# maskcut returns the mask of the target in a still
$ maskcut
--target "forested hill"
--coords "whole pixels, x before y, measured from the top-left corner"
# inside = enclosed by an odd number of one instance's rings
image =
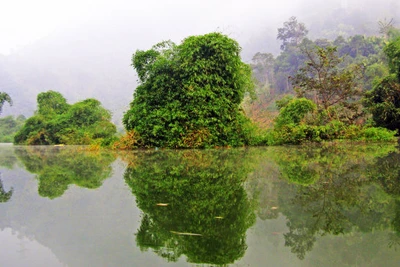
[[[26,116],[31,116],[36,107],[36,97],[41,91],[56,90],[63,94],[72,103],[88,98],[94,97],[113,113],[113,122],[120,126],[123,112],[127,110],[133,92],[137,85],[135,72],[130,65],[132,54],[138,49],[147,49],[156,42],[170,39],[179,43],[185,36],[213,31],[221,31],[238,40],[243,49],[242,56],[248,63],[256,52],[279,54],[279,43],[276,39],[277,29],[291,16],[296,16],[308,26],[310,39],[327,38],[332,40],[339,34],[347,37],[356,34],[374,35],[379,33],[378,22],[400,17],[400,9],[398,1],[387,0],[380,2],[378,7],[373,0],[362,1],[362,5],[356,5],[354,0],[344,1],[325,1],[309,0],[307,1],[298,1],[287,6],[287,10],[273,16],[273,10],[265,10],[266,17],[262,17],[258,1],[249,1],[243,9],[244,15],[236,18],[229,17],[229,8],[218,18],[217,14],[210,14],[210,19],[221,22],[226,18],[226,25],[219,28],[214,26],[200,27],[201,21],[190,20],[190,14],[181,17],[189,21],[183,21],[167,16],[167,20],[141,21],[134,18],[141,15],[126,12],[125,16],[77,25],[55,31],[53,34],[7,56],[0,55],[0,91],[9,93],[13,101],[13,107],[6,105],[1,116],[22,114]],[[238,0],[232,4],[240,4]]]

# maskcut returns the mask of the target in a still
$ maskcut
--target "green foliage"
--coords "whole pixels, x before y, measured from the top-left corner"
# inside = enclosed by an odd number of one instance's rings
[[[52,199],[62,196],[71,184],[90,189],[97,188],[101,186],[104,180],[110,176],[112,171],[111,164],[115,159],[115,155],[105,152],[92,152],[74,147],[66,147],[42,148],[38,147],[34,148],[28,147],[17,149],[15,152],[20,161],[25,165],[25,167],[29,172],[37,174],[37,178],[39,183],[38,190],[40,196]]]
[[[201,151],[197,150],[163,151],[136,154],[134,159],[130,160],[125,175],[126,183],[131,187],[139,208],[144,212],[140,228],[136,234],[136,241],[142,250],[151,249],[160,256],[165,258],[169,261],[177,261],[182,254],[186,255],[188,262],[216,265],[224,265],[232,263],[244,255],[246,248],[246,231],[255,222],[254,207],[243,186],[249,172],[251,172],[258,161],[255,157],[254,150],[242,149],[212,150]]]
[[[110,122],[111,118],[110,112],[103,108],[98,100],[92,99],[87,99],[68,106],[64,97],[59,93],[53,91],[49,91],[38,95],[38,110],[35,115],[27,119],[23,127],[17,133],[14,138],[14,143],[18,144],[37,145],[65,144],[72,145],[83,145],[96,144],[109,145],[115,140],[116,126]]]
[[[178,148],[224,146],[238,146],[250,143],[243,126],[248,120],[240,109],[240,105],[246,92],[253,90],[253,85],[250,68],[239,59],[240,48],[237,42],[219,33],[212,33],[201,36],[194,36],[186,38],[179,46],[168,41],[157,45],[147,51],[138,51],[133,55],[132,64],[138,73],[141,84],[136,88],[130,108],[124,115],[123,123],[128,131],[135,130],[142,140],[141,144],[146,147],[165,147]]]
[[[60,115],[64,113],[68,110],[69,106],[67,103],[65,98],[59,92],[53,91],[49,91],[38,94],[37,98],[38,108],[37,113],[45,117],[51,117],[56,115]]]
[[[358,66],[349,67],[345,69],[341,69],[339,65],[344,59],[338,56],[336,47],[329,47],[325,48],[317,47],[312,50],[304,50],[308,60],[304,66],[300,68],[297,74],[292,78],[292,82],[299,97],[306,97],[312,99],[317,105],[319,111],[326,111],[330,120],[334,119],[338,119],[344,122],[351,123],[360,116],[358,103],[356,102],[359,98],[361,91],[358,86],[358,80],[360,76],[360,70]],[[331,113],[332,108],[340,112]]]
[[[385,52],[388,58],[390,74],[384,78],[376,82],[372,90],[367,93],[365,97],[364,104],[372,114],[375,125],[394,130],[400,130],[400,38],[397,38],[385,47]]]
[[[316,105],[311,101],[307,99],[303,98],[294,98],[287,103],[280,111],[280,113],[276,119],[275,128],[278,129],[288,125],[298,125],[305,116],[308,113],[312,112],[316,109]]]
[[[384,234],[390,234],[392,227],[398,225],[398,202],[391,194],[397,194],[396,186],[399,187],[398,174],[395,167],[398,160],[394,145],[387,146],[380,144],[364,146],[348,144],[326,144],[321,146],[279,147],[272,149],[271,154],[278,166],[280,176],[290,183],[282,182],[270,191],[276,191],[278,197],[276,205],[287,220],[288,231],[283,234],[285,243],[298,258],[304,259],[307,253],[314,249],[314,243],[319,242],[316,248],[320,246],[320,237],[331,238],[332,235],[346,235],[346,240],[360,232],[364,234],[379,231]],[[382,246],[382,242],[378,242],[378,246]],[[335,238],[335,244],[339,240]]]
[[[388,58],[388,62],[389,68],[391,73],[396,74],[398,82],[400,82],[400,37],[399,37],[389,43],[385,48],[384,51]]]
[[[0,119],[0,142],[5,143],[11,143],[13,142],[15,133],[21,129],[26,119],[23,115],[21,115],[15,118],[12,116],[8,116],[1,118]]]

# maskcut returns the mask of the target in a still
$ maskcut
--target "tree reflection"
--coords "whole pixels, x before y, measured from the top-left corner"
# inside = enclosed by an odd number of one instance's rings
[[[380,157],[390,152],[383,152],[381,147],[372,148],[374,146],[352,148],[348,147],[330,146],[318,148],[302,148],[293,152],[288,151],[282,156],[276,159],[283,178],[288,179],[291,183],[284,185],[279,189],[285,192],[280,194],[280,210],[287,218],[287,225],[290,231],[284,234],[285,243],[300,259],[304,259],[306,253],[312,250],[317,238],[329,234],[335,235],[349,233],[353,231],[370,232],[374,229],[387,229],[392,226],[388,217],[393,219],[393,212],[396,206],[394,199],[383,192],[382,188],[375,181],[387,181],[382,183],[384,191],[391,193],[400,187],[398,180],[389,178],[390,174],[382,169],[383,162]],[[370,173],[370,169],[374,169],[381,174],[377,179],[372,179]],[[393,155],[388,155],[387,159],[393,160]],[[391,190],[385,189],[385,185]],[[394,168],[389,168],[393,172]]]
[[[36,174],[39,181],[38,191],[40,196],[47,197],[51,199],[62,196],[68,188],[70,184],[74,184],[78,186],[92,189],[100,187],[105,179],[109,177],[112,171],[111,164],[115,159],[115,155],[105,151],[99,151],[93,152],[73,147],[24,147],[16,150],[15,152],[28,171]]]
[[[13,188],[11,188],[7,193],[5,190],[3,186],[3,183],[1,179],[0,180],[0,203],[4,203],[8,201],[9,201],[13,193]],[[0,176],[1,178],[1,174],[0,172]]]
[[[186,255],[189,262],[222,265],[232,263],[243,256],[247,247],[246,242],[246,231],[255,221],[254,206],[243,187],[243,183],[249,172],[253,170],[254,158],[253,150],[232,150],[202,151],[186,150],[184,151],[165,151],[153,153],[142,153],[137,155],[136,160],[126,171],[125,178],[136,197],[138,207],[144,212],[141,225],[136,235],[137,244],[144,250],[151,249],[169,261],[175,261],[182,255]]]

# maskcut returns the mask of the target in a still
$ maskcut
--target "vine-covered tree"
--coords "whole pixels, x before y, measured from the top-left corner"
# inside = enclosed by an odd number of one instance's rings
[[[129,110],[124,114],[123,123],[128,131],[134,130],[140,137],[142,146],[149,147],[165,147],[186,148],[220,146],[237,146],[249,143],[248,125],[249,121],[242,112],[240,105],[246,92],[253,90],[253,85],[250,67],[240,60],[240,48],[237,42],[219,33],[211,33],[205,35],[188,37],[179,45],[169,42],[163,42],[156,45],[147,51],[136,51],[132,58],[132,64],[138,73],[140,84],[136,89]]]
[[[37,145],[63,144],[74,145],[79,145],[100,144],[107,145],[113,141],[116,130],[115,125],[110,122],[111,118],[111,113],[100,105],[102,104],[96,99],[87,99],[72,105],[67,104],[66,100],[60,93],[53,91],[47,91],[39,94],[37,98],[38,104],[38,109],[34,115],[26,120],[24,125],[16,134],[14,138],[14,143],[18,144]]]

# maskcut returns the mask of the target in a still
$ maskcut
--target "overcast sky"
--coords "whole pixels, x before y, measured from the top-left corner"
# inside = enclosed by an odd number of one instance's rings
[[[272,22],[279,21],[285,21],[294,11],[299,6],[300,0],[282,0],[278,1],[258,0],[152,0],[139,1],[135,0],[61,0],[0,0],[0,53],[7,54],[18,48],[32,43],[56,30],[90,24],[96,24],[101,25],[108,22],[115,23],[116,19],[122,21],[128,16],[139,24],[131,27],[143,27],[148,28],[149,34],[158,28],[171,30],[164,35],[170,34],[177,37],[203,33],[218,30],[231,35],[235,38],[240,38],[244,31],[248,34],[247,29],[259,22],[267,20]]]

